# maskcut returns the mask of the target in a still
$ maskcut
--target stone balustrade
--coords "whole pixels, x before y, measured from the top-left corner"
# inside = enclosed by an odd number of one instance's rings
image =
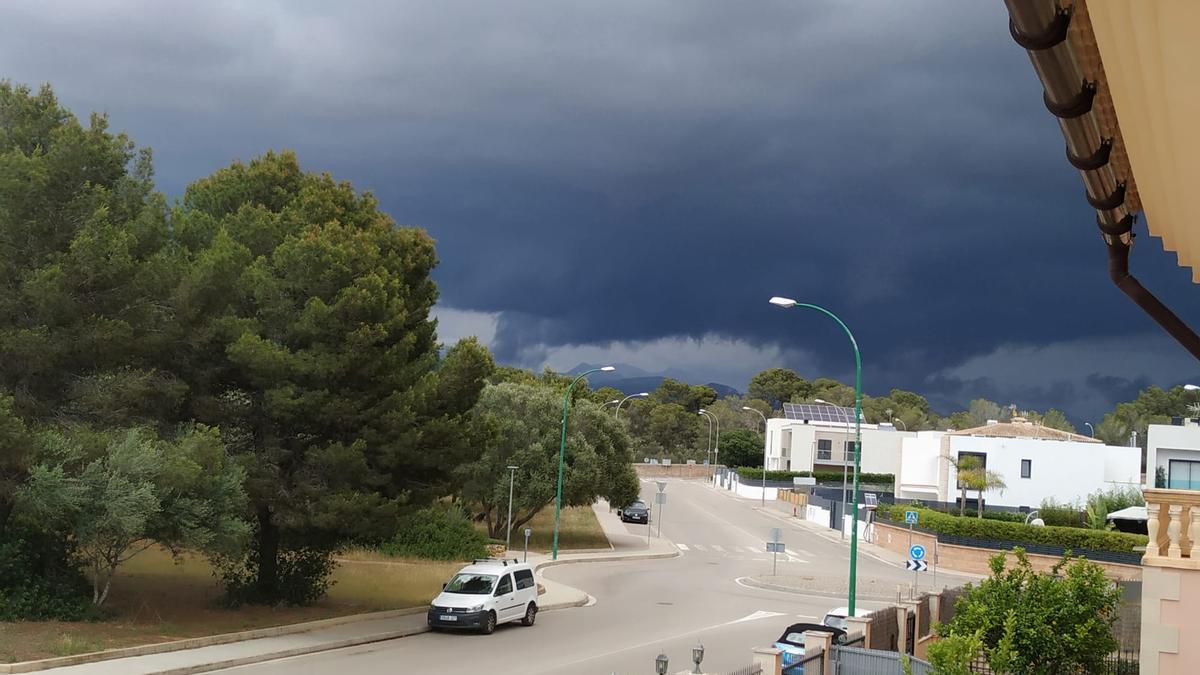
[[[1146,566],[1200,569],[1200,491],[1167,489],[1144,489],[1147,506],[1147,530],[1150,539],[1142,563]]]

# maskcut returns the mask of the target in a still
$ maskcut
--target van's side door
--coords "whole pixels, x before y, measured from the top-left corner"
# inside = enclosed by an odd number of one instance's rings
[[[494,595],[498,621],[504,622],[523,616],[524,608],[521,602],[516,599],[512,575],[506,573],[499,581]]]
[[[536,584],[532,570],[518,570],[514,572],[514,578],[516,590],[516,597],[523,607],[527,607],[530,602],[536,602],[537,594]]]

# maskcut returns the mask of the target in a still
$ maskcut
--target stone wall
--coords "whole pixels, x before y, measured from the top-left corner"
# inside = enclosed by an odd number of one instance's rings
[[[936,536],[921,532],[913,532],[912,542],[924,545],[928,553],[926,560],[932,565],[936,545],[938,568],[986,575],[990,574],[987,560],[1001,551],[997,549],[979,548],[940,543],[935,544]],[[873,543],[907,557],[909,537],[907,528],[876,521]],[[1142,568],[1138,566],[1098,561],[1094,561],[1104,569],[1107,576],[1117,581],[1140,580]],[[1060,557],[1036,554],[1027,554],[1035,570],[1047,572],[1059,561]]]
[[[669,465],[640,463],[634,465],[635,470],[640,478],[672,478],[695,479],[711,479],[714,469],[714,465],[692,464],[673,464]]]

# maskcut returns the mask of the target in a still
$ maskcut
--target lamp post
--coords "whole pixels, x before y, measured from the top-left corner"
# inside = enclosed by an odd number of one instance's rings
[[[699,669],[704,656],[704,647],[699,641],[696,646],[692,648],[692,655],[694,666],[693,675],[702,675],[702,671]]]
[[[625,402],[631,398],[638,397],[648,397],[650,393],[646,392],[629,395],[620,400],[617,404],[615,415],[616,419],[619,419],[619,412],[622,406]]]
[[[907,428],[906,423],[904,423],[902,419],[901,419],[897,417],[892,419],[894,420],[893,421],[900,423],[902,426],[904,431],[907,432]]]
[[[1093,425],[1089,422],[1084,422],[1085,426],[1089,428],[1090,432],[1090,436],[1094,438],[1095,437],[1095,433]]]
[[[830,317],[843,329],[850,341],[855,357],[855,441],[853,487],[853,511],[850,552],[848,590],[848,616],[855,616],[855,610],[857,551],[857,530],[858,518],[861,441],[861,410],[862,406],[861,355],[856,341],[851,331],[839,317],[830,311],[817,305],[806,303],[800,303],[794,300],[777,296],[770,299],[770,303],[785,308],[801,307],[816,310]]]
[[[706,457],[711,458],[712,446],[712,417],[705,410],[701,409],[698,414],[704,417],[708,423],[708,445],[706,453]]]
[[[575,384],[589,374],[597,372],[610,372],[616,369],[612,366],[603,366],[603,367],[591,369],[577,376],[569,385],[564,395],[563,402],[560,449],[558,468],[555,508],[555,518],[552,548],[552,560],[557,560],[563,483],[565,447],[570,397],[571,392]]]
[[[762,418],[764,425],[764,439],[762,485],[762,495],[761,504],[765,509],[765,486],[767,470],[767,456],[768,446],[766,438],[767,426],[767,420],[764,414],[760,411],[754,408],[747,406],[743,406],[742,410],[754,412]]]
[[[719,464],[719,436],[720,432],[719,419],[716,415],[704,409],[700,409],[699,413],[711,416],[714,421],[715,419],[716,428],[715,441],[713,454],[714,456],[714,464]]]
[[[515,471],[520,467],[516,466],[510,465],[506,467],[510,472],[510,485],[508,511],[506,539],[506,553],[509,548],[511,540],[512,518],[513,492],[513,487],[515,479]]]
[[[657,675],[666,675],[669,664],[668,658],[665,654],[661,653],[655,658],[655,666]]]
[[[602,407],[606,407],[609,405],[619,404],[620,400],[621,399],[616,399],[605,402]]]

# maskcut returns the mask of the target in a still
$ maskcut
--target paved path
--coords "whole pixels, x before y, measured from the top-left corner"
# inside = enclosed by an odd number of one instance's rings
[[[661,520],[663,539],[651,536],[650,550],[668,553],[678,541],[682,555],[672,559],[561,565],[544,569],[543,578],[587,591],[596,600],[587,607],[543,614],[535,627],[503,626],[493,636],[437,633],[232,669],[229,675],[364,675],[370,673],[473,673],[538,675],[555,673],[611,675],[652,672],[654,658],[661,650],[671,658],[671,673],[690,665],[690,648],[699,640],[706,646],[705,670],[722,673],[749,664],[752,646],[770,644],[790,622],[818,620],[829,608],[846,604],[838,592],[846,573],[849,551],[834,532],[823,532],[807,523],[778,517],[697,481],[668,480],[668,501],[661,515],[656,506],[651,525],[656,535]],[[749,584],[772,571],[764,543],[771,527],[781,527],[791,555],[779,561],[779,575],[812,579],[816,588],[802,588],[800,593],[756,588]],[[860,585],[874,582],[886,587],[911,580],[911,575],[882,553],[864,547],[859,562]],[[623,525],[602,505],[596,510],[617,551],[647,550],[645,525]],[[643,497],[653,502],[654,482],[643,482]],[[883,607],[882,601],[862,599],[858,605],[870,609]]]

